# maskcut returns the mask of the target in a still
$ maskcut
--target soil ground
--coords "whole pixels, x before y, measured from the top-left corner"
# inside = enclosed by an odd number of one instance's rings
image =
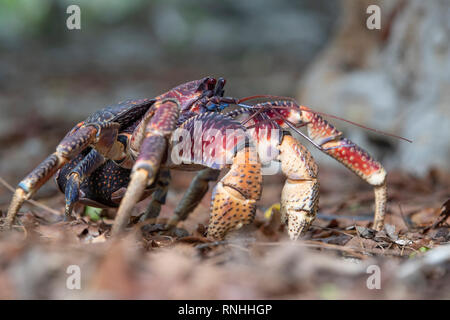
[[[383,299],[450,298],[449,210],[450,176],[436,169],[424,177],[415,177],[400,171],[392,171],[389,175],[389,204],[385,230],[377,232],[370,229],[373,209],[373,194],[371,188],[345,170],[321,168],[321,196],[319,214],[310,231],[299,241],[291,242],[279,220],[279,212],[273,210],[270,219],[263,213],[273,204],[278,203],[283,181],[281,176],[265,176],[263,196],[258,206],[257,217],[254,223],[232,234],[224,242],[211,242],[203,237],[208,218],[211,192],[207,194],[197,209],[176,229],[169,231],[161,230],[161,225],[131,225],[125,238],[115,241],[108,238],[115,210],[111,209],[102,211],[100,220],[94,221],[83,213],[85,208],[79,205],[76,210],[77,220],[70,223],[60,221],[64,206],[63,196],[54,187],[36,201],[52,209],[41,208],[31,204],[25,204],[13,231],[0,233],[0,298],[139,298],[162,299],[298,299],[379,298]],[[193,177],[193,173],[174,172],[172,185],[159,222],[163,223],[170,216]],[[81,271],[81,290],[67,289],[68,269],[71,265],[79,266]],[[144,200],[135,208],[134,215],[138,216],[144,211],[148,200]],[[3,185],[0,189],[2,199],[8,199],[12,193]],[[369,277],[380,271],[380,283]],[[8,203],[3,202],[0,208],[4,214]]]

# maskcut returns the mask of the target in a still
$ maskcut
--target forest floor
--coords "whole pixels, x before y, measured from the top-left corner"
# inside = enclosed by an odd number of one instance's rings
[[[36,200],[45,207],[26,203],[12,232],[0,232],[0,298],[65,298],[219,299],[383,299],[450,298],[450,235],[449,230],[450,200],[450,175],[435,169],[429,171],[428,175],[419,178],[400,171],[390,172],[388,180],[389,191],[388,214],[384,231],[376,232],[370,228],[374,202],[372,189],[346,171],[323,168],[320,173],[321,191],[319,214],[312,227],[301,240],[290,242],[275,208],[269,216],[266,210],[279,201],[283,180],[281,176],[265,177],[263,196],[259,203],[255,222],[230,235],[225,241],[211,242],[203,237],[208,219],[211,191],[207,194],[199,206],[186,221],[180,223],[176,229],[169,231],[162,230],[162,225],[130,224],[126,237],[113,241],[109,236],[115,210],[103,210],[100,219],[96,221],[83,214],[84,206],[76,207],[77,220],[67,223],[61,220],[64,204],[63,196],[54,187]],[[173,172],[173,180],[166,204],[162,209],[159,222],[163,223],[170,216],[193,177],[193,173]],[[78,266],[81,273],[81,290],[71,290],[67,285],[72,265]],[[0,189],[0,199],[9,199],[11,192],[3,183]],[[145,210],[148,199],[138,204],[134,212],[136,217]],[[7,208],[7,201],[0,206],[3,216]]]

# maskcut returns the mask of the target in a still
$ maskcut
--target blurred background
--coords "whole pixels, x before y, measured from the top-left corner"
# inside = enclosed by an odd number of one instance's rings
[[[450,170],[450,0],[345,0],[337,1],[315,0],[257,0],[253,1],[231,0],[215,1],[145,0],[0,0],[0,176],[15,185],[44,158],[53,151],[56,145],[72,126],[100,108],[128,98],[153,97],[179,84],[206,76],[227,78],[226,95],[240,97],[261,94],[285,95],[297,98],[299,102],[315,110],[331,113],[373,128],[390,132],[414,140],[412,144],[358,128],[337,120],[331,121],[349,137],[380,160],[393,175],[389,185],[412,191],[408,201],[421,191],[427,198],[436,193],[438,205],[450,193],[441,187]],[[368,191],[371,206],[371,189],[338,164],[322,155],[305,141],[320,165],[323,210],[339,197],[351,199],[353,190]],[[171,211],[192,178],[192,173],[177,172],[165,213]],[[284,178],[268,176],[261,204],[263,209],[278,200]],[[369,30],[366,26],[367,8],[372,3],[381,7],[381,30]],[[67,6],[77,4],[81,10],[81,30],[67,30]],[[58,193],[58,206],[64,201],[50,181],[36,197],[44,200]],[[0,192],[0,202],[5,209],[12,195],[2,188]],[[201,209],[207,214],[210,194],[206,196]],[[391,200],[406,199],[394,194]],[[334,196],[330,192],[338,190],[343,192]]]
[[[399,168],[420,174],[426,173],[431,167],[450,169],[450,52],[450,4],[448,0],[429,1],[306,1],[270,0],[250,1],[229,0],[221,1],[130,0],[66,1],[0,0],[0,172],[7,179],[16,181],[44,157],[73,125],[97,109],[127,98],[152,97],[178,84],[205,76],[225,77],[228,81],[226,94],[237,97],[259,94],[287,95],[314,109],[335,114],[374,128],[391,132],[415,140],[410,144],[334,121],[347,135],[372,153],[390,169]],[[367,8],[370,3],[381,6],[381,30],[366,29]],[[75,3],[81,8],[81,30],[66,29],[67,7]],[[313,151],[321,162],[325,158]],[[327,165],[336,165],[330,160]]]
[[[291,95],[311,108],[341,116],[368,126],[408,137],[415,142],[410,144],[336,122],[349,136],[368,149],[389,168],[396,167],[423,174],[432,166],[450,169],[450,110],[449,104],[450,80],[450,4],[445,0],[428,2],[399,0],[395,1],[247,1],[229,0],[217,2],[206,1],[155,1],[133,0],[66,1],[0,0],[0,117],[1,173],[22,175],[36,165],[36,159],[50,152],[59,139],[75,123],[99,108],[127,98],[152,97],[180,83],[210,75],[228,79],[226,94],[239,97],[257,94]],[[367,30],[367,5],[376,3],[381,6],[381,30]],[[81,30],[66,29],[67,7],[71,4],[79,4],[81,11]]]
[[[338,15],[339,4],[324,5],[326,1],[163,1],[122,0],[78,1],[35,1],[24,0],[14,1],[0,0],[0,106],[2,116],[0,120],[1,158],[0,170],[1,174],[23,175],[37,164],[43,156],[52,151],[55,145],[72,126],[96,110],[127,98],[153,97],[179,84],[206,76],[224,77],[228,80],[226,94],[238,97],[261,93],[295,95],[298,82],[306,68],[331,37]],[[71,4],[79,4],[81,11],[81,30],[67,30],[66,25],[66,8]]]

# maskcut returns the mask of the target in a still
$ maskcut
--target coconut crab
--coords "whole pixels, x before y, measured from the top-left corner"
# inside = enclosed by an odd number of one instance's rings
[[[166,197],[172,169],[199,170],[169,223],[173,225],[187,217],[208,190],[208,182],[217,180],[221,169],[230,169],[214,188],[207,237],[221,239],[230,231],[253,221],[262,189],[262,171],[267,164],[276,163],[286,179],[281,198],[281,214],[291,239],[296,239],[308,229],[316,214],[319,196],[318,168],[309,151],[288,133],[289,128],[301,133],[297,128],[306,125],[308,134],[304,135],[311,143],[346,166],[373,187],[375,192],[375,208],[374,229],[382,229],[386,207],[386,170],[365,151],[347,139],[319,113],[286,99],[249,105],[243,103],[253,97],[242,99],[223,97],[225,80],[208,77],[180,85],[153,99],[128,100],[102,109],[76,125],[59,143],[54,153],[49,156],[19,183],[9,207],[4,227],[9,228],[24,201],[30,197],[55,174],[58,186],[65,195],[65,217],[69,220],[75,202],[79,202],[99,207],[119,207],[112,230],[112,236],[120,234],[128,223],[133,205],[151,194],[152,199],[144,217],[156,217]],[[239,108],[225,114],[221,111],[232,103]]]

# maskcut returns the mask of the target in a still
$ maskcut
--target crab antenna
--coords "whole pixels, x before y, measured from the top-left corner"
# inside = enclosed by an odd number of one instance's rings
[[[248,118],[244,121],[243,120],[242,125],[244,125],[252,119],[256,117],[259,113],[260,115],[264,109],[265,108],[260,108],[258,111],[253,114]]]
[[[404,137],[390,133],[380,130],[369,127],[363,125],[341,117],[322,112],[315,111],[301,108],[302,111],[309,112],[325,116],[346,122],[355,126],[383,135],[392,137],[406,141],[410,143],[414,142],[413,141]]]
[[[346,122],[355,126],[383,135],[388,136],[402,140],[412,143],[413,141],[404,137],[373,128],[351,121],[341,117],[326,113],[318,111],[312,110],[303,106],[299,105],[297,101],[293,98],[289,97],[269,95],[257,95],[253,96],[250,96],[239,100],[239,103],[243,103],[242,102],[260,98],[275,99],[286,100],[294,102],[299,108],[302,111],[313,113],[325,116]],[[273,108],[287,109],[290,107],[278,106],[273,106]]]
[[[297,104],[298,104],[295,100],[295,99],[289,97],[270,95],[253,95],[255,96],[251,96],[243,98],[238,100],[238,103],[240,103],[251,100],[263,98],[270,99],[289,100],[294,102]]]

